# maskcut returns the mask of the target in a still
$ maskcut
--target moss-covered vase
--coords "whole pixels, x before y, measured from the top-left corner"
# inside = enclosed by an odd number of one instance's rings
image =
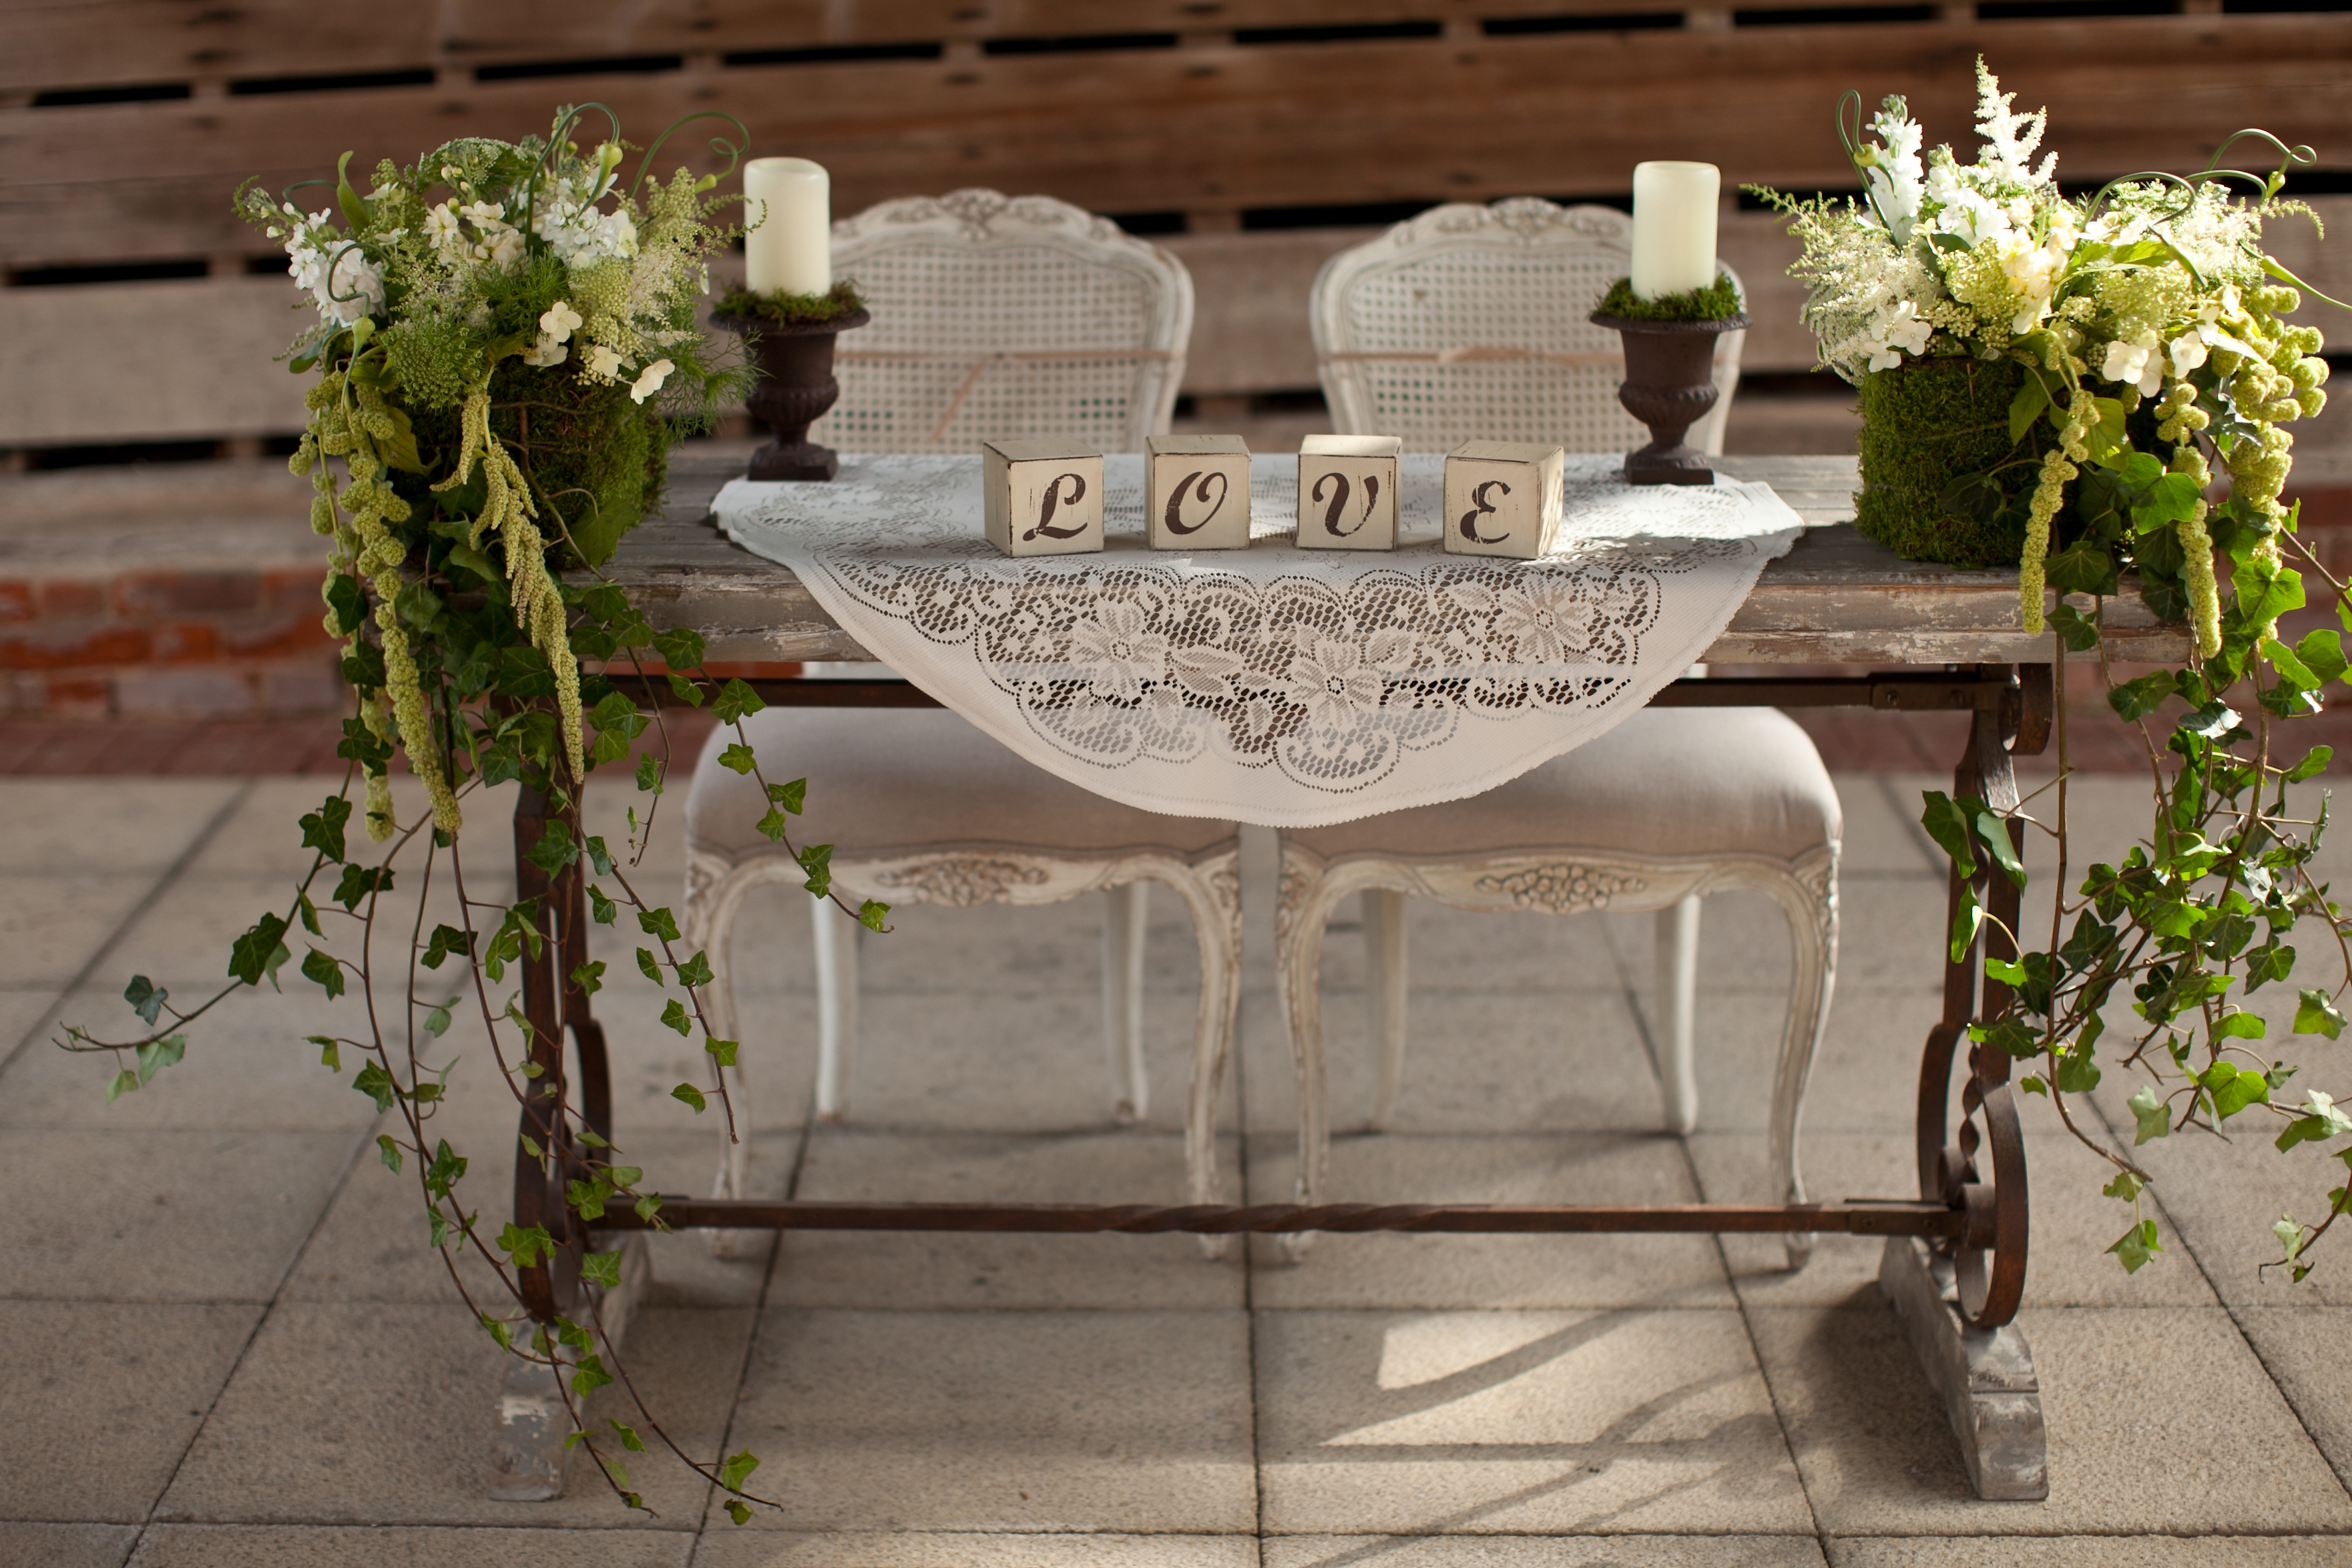
[[[1855,496],[1857,529],[1903,557],[1964,567],[2015,566],[2025,537],[2021,520],[2007,515],[1993,519],[1946,509],[1941,499],[1955,478],[1993,471],[2014,455],[2008,413],[2026,371],[2014,361],[1939,357],[1907,361],[1897,369],[1868,372],[1859,384],[1861,487]]]

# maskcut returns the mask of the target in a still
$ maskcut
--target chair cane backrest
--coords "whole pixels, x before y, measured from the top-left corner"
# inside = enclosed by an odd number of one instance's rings
[[[1194,312],[1190,274],[1171,254],[1125,235],[1113,223],[1052,197],[971,189],[884,203],[833,225],[833,272],[857,284],[874,316],[870,324],[841,337],[835,357],[840,400],[811,430],[809,439],[846,452],[970,453],[982,441],[1002,438],[1074,438],[1109,452],[1140,451],[1145,436],[1169,431]]]
[[[1455,203],[1433,209],[1327,261],[1312,287],[1310,314],[1323,388],[1339,434],[1399,435],[1408,451],[1446,451],[1468,438],[1559,443],[1571,452],[1623,452],[1648,443],[1650,434],[1617,401],[1624,363],[1619,335],[1587,319],[1610,286],[1630,272],[1632,218],[1613,209],[1519,197],[1484,206]],[[1685,439],[1705,453],[1719,454],[1745,334],[1736,330],[1719,338],[1714,371],[1720,401]]]

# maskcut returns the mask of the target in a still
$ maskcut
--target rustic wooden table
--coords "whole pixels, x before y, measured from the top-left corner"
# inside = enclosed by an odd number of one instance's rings
[[[1969,1022],[2001,1011],[2008,989],[1983,972],[1984,959],[2013,957],[1991,923],[1987,940],[1945,966],[1945,1005],[1921,1051],[1916,1127],[1920,1197],[1783,1205],[1523,1206],[1412,1205],[1098,1206],[782,1202],[664,1197],[660,1221],[674,1228],[1186,1231],[1839,1231],[1887,1238],[1880,1279],[1945,1401],[1978,1490],[1988,1499],[2047,1495],[2041,1407],[2032,1356],[2012,1321],[2022,1293],[2030,1223],[2024,1155],[2004,1053],[1968,1048],[1955,1120],[1951,1078]],[[1954,789],[2003,810],[2018,803],[2011,756],[2042,750],[2052,718],[2051,640],[2021,632],[2014,570],[1960,570],[1898,559],[1849,527],[1855,468],[1850,457],[1721,458],[1726,474],[1769,482],[1812,528],[1762,578],[1706,657],[1711,664],[1861,666],[1846,674],[1684,679],[1654,700],[1680,705],[1848,706],[1969,711],[1973,720]],[[632,532],[606,572],[656,624],[700,630],[712,663],[868,660],[785,568],[750,554],[716,530],[709,502],[741,461],[688,453],[674,462],[667,512]],[[561,979],[586,959],[584,899],[578,868],[553,880],[520,855],[542,832],[549,804],[527,793],[516,820],[520,894],[541,898],[549,942],[524,981],[536,1058],[597,1134],[613,1136],[603,1038],[584,996]],[[517,1155],[517,1223],[543,1225],[567,1247],[552,1266],[524,1271],[526,1294],[541,1318],[578,1309],[577,1249],[590,1241],[563,1205],[568,1163]],[[561,1479],[560,1421],[510,1388],[501,1447],[504,1496]],[[2186,658],[2186,631],[2161,624],[2130,591],[2105,606],[2112,657],[2151,662]],[[904,681],[755,681],[770,701],[851,706],[920,706],[930,700]],[[2018,894],[2002,877],[1979,888],[2001,926],[2014,929]],[[563,1145],[545,1110],[526,1109],[524,1132],[542,1146]],[[630,1231],[645,1224],[625,1208],[586,1228]],[[579,1052],[574,1078],[561,1043],[567,1028]],[[608,1327],[625,1305],[607,1300],[600,1309]]]

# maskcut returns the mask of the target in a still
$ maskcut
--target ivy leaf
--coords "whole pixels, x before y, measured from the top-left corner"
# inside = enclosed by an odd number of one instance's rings
[[[647,977],[658,985],[666,986],[667,982],[654,954],[648,948],[639,947],[635,951],[636,961],[639,968]]]
[[[2284,1248],[2283,1261],[2293,1263],[2300,1254],[2311,1235],[2309,1228],[2300,1225],[2289,1215],[2284,1215],[2270,1228]]]
[[[805,778],[785,783],[767,785],[767,793],[771,801],[791,814],[801,814],[803,810],[806,789]]]
[[[614,862],[605,841],[600,834],[584,839],[583,846],[590,862],[599,875],[614,875]]]
[[[1975,876],[1977,867],[1972,851],[1967,816],[1958,806],[1941,791],[1927,791],[1921,821],[1928,834],[1948,855],[1964,879]]]
[[[142,1020],[152,1028],[158,1020],[161,1010],[168,996],[168,989],[156,987],[145,975],[134,975],[123,992],[124,998]]]
[[[2118,591],[2119,570],[2114,556],[2085,537],[2048,556],[2045,567],[2046,582],[2063,591],[2112,596]]]
[[[350,800],[340,796],[327,797],[317,811],[304,814],[297,821],[302,831],[302,847],[316,851],[331,862],[340,862],[345,858],[346,838],[345,831],[352,810]]]
[[[509,1221],[504,1228],[496,1243],[499,1249],[508,1253],[519,1268],[530,1268],[543,1259],[551,1259],[555,1247],[551,1235],[542,1226],[521,1228]]]
[[[2102,1188],[2104,1195],[2126,1201],[2135,1200],[2147,1184],[2134,1172],[2126,1170],[2121,1172]]]
[[[375,894],[391,891],[394,883],[394,874],[391,868],[383,866],[371,867],[352,863],[345,863],[333,896],[349,912],[355,912],[358,904]]]
[[[804,885],[806,891],[819,897],[826,896],[831,889],[829,863],[834,845],[824,844],[803,847],[796,856],[802,867],[809,873]]]
[[[1954,911],[1948,946],[1949,958],[1952,963],[1961,963],[1975,940],[1985,914],[1971,883],[1964,881],[1959,884],[1958,904]]]
[[[123,1093],[136,1090],[141,1086],[137,1073],[129,1070],[121,1070],[110,1077],[105,1096],[105,1103],[110,1105]]]
[[[2225,1015],[2211,1031],[2215,1042],[2227,1039],[2263,1039],[2266,1034],[2266,1020],[2259,1015],[2242,1011],[2233,1011]]]
[[[2162,1250],[2155,1220],[2142,1220],[2136,1224],[2105,1250],[2118,1257],[2127,1274],[2134,1273],[2149,1261],[2154,1254]]]
[[[603,974],[606,971],[606,966],[602,960],[592,960],[575,967],[569,976],[572,983],[584,996],[592,996],[601,989]]]
[[[577,862],[582,852],[574,841],[569,825],[558,818],[549,821],[537,843],[526,854],[526,858],[552,878]]]
[[[2158,1098],[2153,1086],[2143,1085],[2126,1102],[2137,1123],[2134,1146],[2168,1135],[2171,1129],[2171,1120],[2168,1108]]]
[[[2322,1142],[2352,1132],[2352,1119],[2336,1108],[2330,1095],[2313,1090],[2303,1106],[2297,1108],[2305,1113],[2288,1125],[2273,1143],[2282,1153],[2304,1141]]]
[[[374,1100],[380,1113],[390,1112],[399,1096],[398,1086],[380,1063],[371,1061],[364,1064],[354,1079],[353,1088]]]
[[[2052,405],[2048,389],[2038,374],[2029,371],[2010,406],[2008,415],[2011,445],[2021,443],[2036,420]],[[1936,241],[1960,236],[1937,234],[1930,237]],[[1959,248],[1967,250],[1967,243],[1962,239]]]
[[[705,656],[705,640],[699,632],[687,628],[673,628],[656,632],[653,638],[654,647],[672,671],[684,671],[700,668]]]
[[[713,976],[705,951],[698,951],[685,963],[677,967],[677,976],[680,982],[688,986],[707,986],[712,983]]]
[[[286,921],[274,914],[266,914],[233,943],[229,974],[248,985],[257,985],[288,957],[282,940],[288,929]]]
[[[730,1499],[725,1505],[725,1510],[734,1523],[739,1526],[746,1525],[752,1516],[752,1511],[745,1502],[737,1499]]]
[[[670,998],[659,1020],[683,1037],[690,1035],[692,1028],[691,1021],[679,999]]]
[[[747,1449],[727,1459],[719,1473],[719,1484],[729,1491],[740,1491],[751,1474],[759,1468],[761,1461]]]
[[[700,708],[706,698],[698,684],[684,675],[672,672],[667,676],[669,688],[676,698],[691,707]]]
[[[444,1002],[429,1007],[421,1024],[429,1035],[438,1038],[445,1034],[451,1023],[451,1009],[457,999],[454,996]]]
[[[2249,994],[2270,981],[2282,981],[2290,977],[2295,959],[2295,948],[2273,942],[2247,955],[2245,989]]]
[[[142,1086],[152,1081],[156,1072],[164,1067],[176,1064],[184,1059],[186,1042],[184,1035],[176,1034],[142,1045],[136,1051],[138,1082]]]
[[[2292,1032],[2319,1034],[2332,1040],[2339,1038],[2345,1024],[2344,1017],[2324,990],[2305,988],[2300,991],[2300,1003]]]
[[[687,1104],[698,1115],[705,1110],[707,1102],[701,1092],[690,1083],[680,1082],[671,1092],[672,1096]]]
[[[2326,746],[2316,746],[2304,758],[2284,775],[2285,782],[2304,781],[2324,771],[2332,760],[2332,747]]]
[[[2225,1120],[2252,1104],[2268,1103],[2268,1084],[2263,1073],[2240,1069],[2229,1061],[2216,1061],[2199,1076],[2199,1084],[2210,1094],[2217,1119]]]
[[[1973,824],[1977,838],[1983,842],[1996,862],[2015,886],[2021,889],[2026,885],[2026,872],[2013,847],[2008,823],[1989,810],[1981,810],[1975,814]]]
[[[298,889],[298,906],[302,925],[309,934],[314,936],[324,936],[316,907],[307,892]]]
[[[2166,697],[2172,695],[2179,687],[2173,672],[2159,670],[2112,688],[2107,695],[2110,706],[2126,721],[2136,721],[2155,711]]]
[[[2223,702],[2216,700],[2184,716],[2177,722],[2176,728],[2212,742],[2222,743],[2242,727],[2242,716]]]
[[[427,969],[437,969],[452,953],[471,956],[475,938],[472,933],[441,923],[432,932],[425,953],[420,961]]]
[[[681,938],[671,910],[665,906],[649,911],[640,911],[637,917],[641,931],[666,941],[676,941]]]
[[[885,924],[890,906],[878,901],[866,900],[860,906],[857,916],[861,924],[870,929],[879,932],[886,930]]]
[[[649,1194],[640,1197],[633,1207],[640,1219],[649,1224],[653,1223],[661,1205],[661,1198],[657,1196]]]
[[[739,1041],[712,1039],[707,1041],[705,1049],[721,1067],[732,1066],[736,1064]]]
[[[2321,685],[2342,678],[2352,663],[2347,661],[2342,650],[2339,633],[2334,629],[2319,628],[2307,632],[2295,646],[2296,656]]]
[[[2258,642],[2258,650],[2283,680],[2302,690],[2315,690],[2326,684],[2298,657],[2296,653],[2274,638],[2266,637]]]
[[[782,842],[789,830],[789,819],[781,808],[772,807],[756,824],[757,829],[772,841]]]
[[[302,961],[302,977],[324,988],[330,998],[343,995],[343,966],[336,962],[333,956],[313,947]]]
[[[335,1072],[340,1072],[340,1059],[339,1043],[334,1038],[321,1035],[305,1037],[308,1043],[319,1045],[321,1049],[321,1065]]]
[[[388,1134],[380,1134],[375,1141],[379,1146],[381,1162],[394,1174],[398,1174],[403,1168],[404,1157],[402,1149],[394,1138]]]
[[[756,766],[756,756],[750,747],[738,742],[730,744],[721,753],[718,759],[719,764],[741,775],[749,775]]]
[[[365,618],[364,596],[358,579],[349,573],[339,573],[330,578],[326,587],[326,599],[337,622],[335,636],[347,639],[359,630]]]
[[[767,706],[753,688],[740,678],[730,678],[724,683],[712,704],[712,711],[722,724],[732,725],[738,723],[745,716],[760,712]]]
[[[592,908],[592,918],[597,923],[611,925],[617,920],[617,904],[598,886],[592,883],[587,890]]]
[[[2055,1076],[2058,1089],[2065,1093],[2088,1093],[2097,1086],[2102,1075],[2095,1061],[2092,1048],[2084,1041],[2060,1059],[2059,1068]]]
[[[2095,624],[2070,605],[2061,603],[2047,619],[2053,630],[2063,641],[2069,652],[2083,653],[2090,651],[2097,644],[2099,633]]]
[[[2257,559],[2236,568],[2232,581],[2237,592],[2240,617],[2249,626],[2263,626],[2305,603],[2300,572],[2284,566],[2273,568]]]

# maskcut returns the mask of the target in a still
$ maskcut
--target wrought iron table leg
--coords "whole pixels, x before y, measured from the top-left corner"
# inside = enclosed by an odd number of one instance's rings
[[[566,1185],[586,1170],[558,1109],[575,1090],[579,1116],[593,1133],[610,1142],[613,1127],[610,1071],[603,1029],[593,1018],[585,991],[572,977],[588,958],[585,879],[580,861],[552,874],[529,857],[553,820],[566,824],[575,843],[581,839],[578,797],[563,808],[525,785],[516,806],[514,832],[519,899],[536,899],[541,946],[520,957],[523,1012],[530,1028],[527,1060],[537,1069],[525,1097],[515,1155],[515,1224],[544,1226],[558,1245],[550,1262],[518,1271],[524,1304],[539,1322],[551,1325],[559,1315],[592,1321],[614,1349],[651,1274],[643,1234],[598,1236],[593,1241],[624,1253],[617,1288],[583,1283],[579,1255],[593,1240],[564,1205]],[[511,1362],[500,1396],[490,1496],[495,1500],[544,1500],[562,1495],[571,1453],[563,1445],[572,1428],[559,1380],[563,1367]],[[579,1059],[576,1084],[569,1073],[563,1040],[568,1030]]]
[[[1931,1381],[1942,1394],[1973,1485],[1988,1500],[2036,1500],[2047,1497],[2046,1442],[2033,1361],[2022,1333],[2013,1323],[2025,1278],[2031,1218],[2024,1154],[2004,1052],[1968,1043],[1957,1133],[1948,1119],[1952,1068],[1971,1020],[1994,1017],[2008,1004],[2009,988],[1982,971],[1985,958],[2012,959],[2020,902],[2016,887],[1990,866],[1979,868],[1979,896],[1990,918],[1957,959],[1947,959],[1943,1010],[1923,1049],[1917,1099],[1917,1158],[1922,1197],[1963,1208],[1968,1221],[1958,1239],[1937,1244],[1916,1237],[1890,1237],[1881,1261],[1880,1287],[1899,1313]],[[2020,684],[1975,710],[1966,753],[1956,770],[1954,797],[1975,796],[1998,811],[2019,804],[2012,756],[2037,753],[2046,740],[2052,699],[2050,665],[2021,666]],[[1947,930],[1961,902],[1957,869],[1948,887]],[[2021,827],[2011,824],[2012,841],[2021,844]]]

